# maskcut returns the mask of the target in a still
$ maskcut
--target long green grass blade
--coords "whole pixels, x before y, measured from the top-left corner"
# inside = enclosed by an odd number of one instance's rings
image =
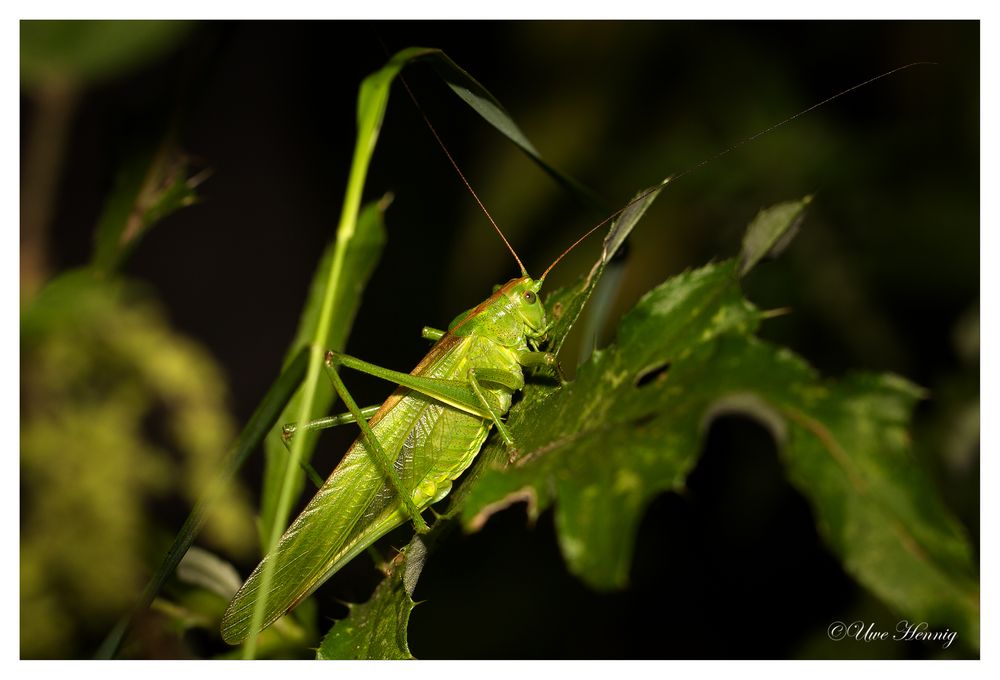
[[[360,306],[361,294],[379,259],[385,242],[383,215],[389,201],[385,197],[381,201],[366,204],[358,218],[358,227],[353,238],[347,241],[343,279],[351,283],[333,304],[333,311],[328,325],[326,349],[344,350],[349,330]],[[275,427],[265,439],[265,465],[260,516],[261,545],[266,550],[269,530],[277,519],[278,502],[290,455],[279,430]],[[317,332],[325,291],[338,241],[332,241],[320,259],[310,292],[301,316],[298,330],[288,353],[287,362],[311,342]],[[319,381],[314,396],[313,413],[326,413],[332,407],[335,396],[329,382]],[[299,414],[303,392],[299,391],[291,400],[281,416],[280,423],[294,422]],[[313,436],[302,445],[301,461],[308,464],[317,440]],[[304,481],[301,476],[296,476],[292,483],[292,497],[298,497]]]
[[[384,242],[383,203],[368,205],[359,215],[358,211],[365,178],[385,112],[391,84],[403,67],[416,60],[427,61],[456,93],[484,118],[521,148],[559,182],[586,203],[598,205],[594,195],[575,181],[548,165],[491,93],[440,50],[414,47],[398,52],[384,68],[368,77],[362,84],[358,98],[358,130],[355,152],[336,238],[322,258],[291,350],[309,345],[314,357],[306,382],[282,416],[287,421],[304,422],[328,410],[335,399],[329,385],[318,378],[323,354],[327,349],[342,350],[359,303],[361,291],[377,260]],[[301,461],[308,461],[315,446],[315,436],[301,436],[294,439],[290,456],[284,448],[278,432],[273,432],[266,441],[267,459],[261,509],[261,539],[265,554],[284,530],[292,500],[302,491],[303,478],[298,472]],[[252,654],[252,642],[248,642],[248,654]]]
[[[306,422],[317,414],[317,394],[325,351],[329,349],[336,302],[346,300],[352,283],[345,276],[349,269],[348,257],[352,244],[365,224],[358,219],[362,193],[367,172],[378,138],[387,105],[390,85],[397,74],[407,63],[428,53],[426,48],[410,48],[397,53],[384,67],[363,81],[358,96],[357,123],[358,129],[353,159],[330,263],[323,282],[317,284],[322,292],[315,327],[308,343],[309,363],[295,422]],[[307,446],[311,446],[312,433],[304,432],[293,440],[273,514],[268,525],[264,527],[266,553],[277,543],[286,525],[296,489],[302,482],[298,469]],[[266,605],[265,597],[256,602],[250,630],[260,630]],[[260,592],[267,594],[273,577],[273,562],[267,561],[262,572]],[[253,658],[256,651],[256,635],[250,635],[244,647],[244,658]]]

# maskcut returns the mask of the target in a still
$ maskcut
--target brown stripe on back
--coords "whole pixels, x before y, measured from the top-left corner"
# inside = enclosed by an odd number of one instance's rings
[[[456,326],[448,331],[448,335],[460,328],[469,321],[477,316],[488,307],[499,297],[506,294],[508,290],[520,282],[524,280],[524,277],[509,280],[488,298],[472,309],[466,317]]]

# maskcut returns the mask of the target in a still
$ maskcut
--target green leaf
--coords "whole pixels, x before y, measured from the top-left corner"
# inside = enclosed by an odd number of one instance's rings
[[[979,589],[974,558],[966,534],[941,500],[940,495],[911,450],[908,428],[914,405],[923,392],[901,378],[887,374],[854,373],[837,382],[802,381],[805,400],[797,405],[793,395],[782,395],[781,411],[790,427],[790,440],[783,453],[790,479],[811,502],[816,513],[819,531],[842,561],[846,571],[892,608],[914,621],[938,622],[958,631],[965,644],[979,648]]]
[[[689,413],[693,392],[677,376],[686,374],[686,359],[720,334],[735,329],[750,331],[757,326],[758,314],[739,294],[732,264],[684,273],[651,292],[622,320],[616,345],[597,352],[579,368],[575,382],[540,398],[529,399],[527,392],[521,409],[512,412],[508,422],[520,450],[516,467],[485,472],[461,512],[467,527],[478,528],[492,512],[515,500],[527,500],[533,517],[559,497],[556,519],[563,550],[571,570],[599,589],[625,586],[636,524],[647,501],[658,492],[679,486],[696,459],[700,420],[696,417],[688,436],[696,442],[686,451],[683,438],[659,421]],[[662,386],[680,404],[660,405],[654,400]]]
[[[548,175],[582,203],[601,212],[608,212],[603,199],[578,181],[549,164],[499,102],[485,87],[448,57],[444,52],[434,50],[422,58],[429,62],[448,87],[483,118],[517,146]]]
[[[318,660],[348,659],[413,659],[407,640],[407,628],[410,614],[416,605],[411,596],[424,561],[426,550],[422,540],[418,535],[390,564],[385,578],[379,583],[370,599],[364,604],[349,604],[349,613],[347,617],[335,623],[323,640],[316,656]]]
[[[319,413],[317,405],[321,397],[320,377],[324,357],[337,333],[346,335],[353,312],[345,317],[341,309],[351,305],[351,287],[358,283],[347,278],[360,233],[364,231],[369,220],[359,219],[362,192],[388,101],[390,83],[409,61],[429,52],[422,48],[411,48],[400,51],[392,57],[385,67],[367,77],[361,85],[358,97],[358,128],[354,153],[329,266],[320,268],[320,274],[315,280],[316,320],[308,335],[307,346],[309,360],[298,406],[295,410],[294,422],[306,422]],[[271,474],[276,495],[264,508],[268,516],[261,526],[263,547],[265,554],[276,544],[286,526],[292,503],[302,484],[298,469],[305,457],[304,452],[312,449],[315,437],[303,431],[292,440],[288,457],[283,463],[276,463],[273,456],[269,459],[276,471]],[[250,628],[260,630],[266,605],[266,596],[256,599]],[[274,561],[265,561],[261,573],[260,592],[269,593]],[[252,658],[256,651],[256,636],[250,636],[245,643],[244,658]],[[310,313],[311,303],[307,302],[306,319]],[[354,294],[354,306],[359,295]],[[338,320],[348,322],[338,326]],[[269,483],[265,479],[265,492]]]
[[[777,257],[794,237],[804,217],[805,208],[812,202],[812,195],[798,200],[785,202],[760,211],[748,227],[744,235],[740,260],[740,276],[744,275],[765,257]]]
[[[740,294],[737,261],[730,261],[678,275],[647,294],[621,322],[616,343],[581,366],[573,384],[533,397],[527,393],[520,408],[512,410],[508,425],[519,446],[517,463],[509,467],[496,466],[475,478],[461,511],[466,527],[475,530],[492,514],[514,502],[526,501],[532,518],[554,504],[560,547],[571,571],[597,590],[626,586],[637,525],[647,504],[658,493],[680,489],[697,459],[706,427],[719,413],[737,411],[759,419],[773,432],[793,482],[813,504],[820,530],[849,573],[887,603],[913,619],[945,623],[972,641],[978,641],[978,589],[968,541],[941,502],[908,448],[907,421],[921,390],[894,376],[861,374],[836,382],[823,380],[795,354],[752,337],[762,315]],[[492,444],[482,456],[502,463],[502,445]]]

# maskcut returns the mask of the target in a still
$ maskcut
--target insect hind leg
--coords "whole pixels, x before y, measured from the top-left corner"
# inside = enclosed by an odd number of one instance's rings
[[[368,452],[376,465],[396,492],[415,528],[418,533],[425,533],[429,531],[429,527],[421,515],[412,498],[412,492],[406,489],[395,470],[393,465],[377,437],[338,374],[330,352],[325,363],[328,375],[337,393],[355,419],[362,431],[362,436]]]

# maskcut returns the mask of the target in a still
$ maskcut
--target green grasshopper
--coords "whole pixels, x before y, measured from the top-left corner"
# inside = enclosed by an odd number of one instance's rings
[[[356,421],[362,432],[315,496],[239,590],[223,616],[222,634],[225,641],[235,645],[250,635],[254,603],[258,597],[267,596],[263,628],[288,612],[352,559],[394,528],[410,520],[418,532],[428,531],[421,512],[449,494],[453,482],[470,466],[494,425],[513,455],[515,442],[502,419],[510,407],[514,393],[524,388],[524,367],[548,367],[565,383],[556,355],[541,350],[550,326],[539,292],[548,273],[573,248],[610,220],[611,216],[582,237],[554,261],[537,280],[530,277],[516,253],[497,227],[523,274],[498,287],[488,299],[456,317],[445,331],[425,327],[422,336],[436,343],[410,374],[389,370],[341,353],[327,352],[327,372],[349,412],[305,424],[301,429],[318,429]],[[380,407],[359,408],[336,372],[340,365],[396,383],[400,386]],[[261,573],[267,560],[275,561],[272,589],[266,594],[260,592]],[[285,426],[285,435],[295,433],[296,426]]]
[[[317,589],[329,577],[382,536],[409,520],[419,532],[428,530],[420,512],[447,496],[454,481],[470,466],[493,426],[513,452],[515,443],[502,418],[510,408],[513,394],[524,387],[523,367],[549,366],[563,379],[555,355],[540,350],[550,325],[538,293],[551,267],[537,280],[528,276],[522,265],[522,276],[506,282],[482,303],[458,316],[445,331],[425,328],[422,335],[437,342],[410,374],[392,371],[337,352],[327,353],[326,368],[350,413],[306,424],[312,429],[357,421],[363,432],[311,501],[264,560],[275,560],[273,588],[267,595],[264,623],[265,628]],[[258,596],[263,560],[237,593],[223,617],[222,637],[233,645],[249,636],[253,605]],[[339,365],[394,382],[400,386],[377,410],[359,409],[335,371]]]
[[[557,257],[537,280],[529,276],[522,262],[497,225],[489,218],[521,269],[521,275],[496,288],[491,297],[456,317],[445,331],[425,327],[422,335],[436,344],[409,374],[387,369],[338,352],[327,352],[326,366],[330,379],[349,412],[286,428],[283,434],[356,422],[362,432],[320,489],[235,595],[222,619],[222,637],[229,644],[238,644],[251,635],[255,601],[266,597],[262,630],[293,609],[347,563],[385,534],[409,521],[419,533],[429,529],[421,513],[449,494],[453,482],[470,466],[494,426],[514,457],[517,445],[503,421],[515,394],[525,386],[524,368],[546,367],[565,383],[556,355],[542,350],[551,324],[538,294],[548,274],[557,263],[586,238],[635,203],[661,188],[666,181],[643,193],[590,230]],[[342,366],[390,381],[400,386],[378,407],[359,408],[336,372]],[[672,177],[676,179],[758,137],[842,95],[915,64],[909,64],[849,88],[789,118]],[[267,562],[274,562],[270,592],[261,592],[262,573]],[[442,143],[442,147],[469,190],[473,191]]]

